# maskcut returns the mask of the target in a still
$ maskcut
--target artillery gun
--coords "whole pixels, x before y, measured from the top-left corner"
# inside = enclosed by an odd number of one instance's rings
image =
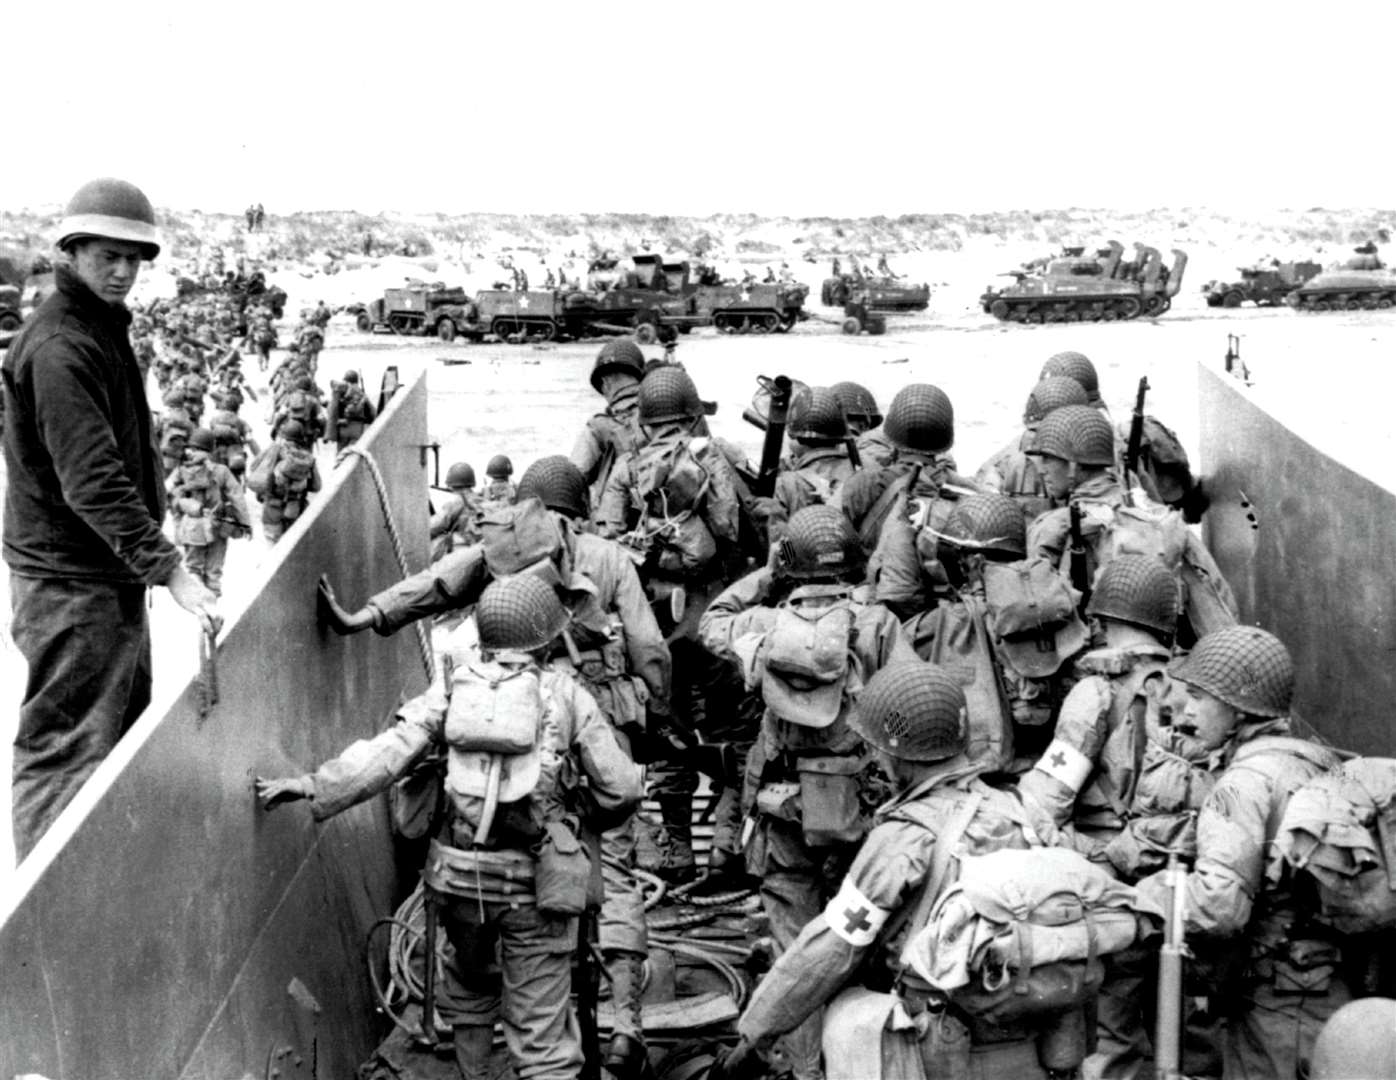
[[[1124,260],[1124,247],[1115,240],[1092,256],[1086,256],[1080,248],[1066,249],[1062,256],[1036,260],[1004,275],[1016,278],[1013,284],[999,289],[990,284],[980,299],[984,311],[1002,321],[1030,323],[1121,320],[1164,314],[1180,289],[1187,260],[1186,253],[1174,248],[1172,266],[1165,266],[1158,250],[1136,242],[1134,259]]]
[[[1396,304],[1396,274],[1382,262],[1374,244],[1369,242],[1355,249],[1356,255],[1319,273],[1288,294],[1284,301],[1298,311],[1311,312],[1389,309]]]
[[[1274,306],[1284,302],[1288,294],[1321,272],[1320,264],[1310,261],[1282,263],[1273,259],[1268,262],[1259,262],[1250,267],[1237,267],[1242,280],[1229,282],[1216,280],[1204,284],[1202,291],[1209,307],[1235,308],[1250,300],[1260,306]]]

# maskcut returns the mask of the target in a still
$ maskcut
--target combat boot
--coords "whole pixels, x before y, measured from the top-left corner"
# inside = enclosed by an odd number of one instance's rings
[[[660,863],[654,872],[672,886],[694,881],[697,875],[696,862],[692,846],[692,796],[687,794],[662,794],[658,798],[663,824],[660,840]]]
[[[610,977],[613,1012],[613,1034],[603,1058],[602,1067],[605,1073],[614,1080],[646,1080],[652,1076],[644,1034],[641,1002],[644,958],[641,954],[628,951],[617,951],[607,955],[607,971]]]
[[[453,1041],[455,1060],[462,1080],[489,1080],[496,1073],[492,1068],[492,1056],[493,1024],[472,1024],[468,1025],[458,1025],[453,1028]]]
[[[699,876],[692,893],[710,895],[752,888],[754,883],[746,868],[744,856],[739,852],[714,847],[709,852],[707,869]]]

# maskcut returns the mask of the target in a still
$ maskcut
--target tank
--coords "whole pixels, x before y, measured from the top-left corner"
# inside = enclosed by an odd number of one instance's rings
[[[1259,306],[1274,306],[1282,303],[1291,292],[1318,274],[1322,269],[1319,263],[1310,261],[1282,263],[1274,259],[1239,268],[1240,280],[1229,281],[1221,280],[1208,281],[1201,290],[1209,307],[1238,307],[1248,300]]]
[[[1317,274],[1286,297],[1286,303],[1297,310],[1305,312],[1321,312],[1333,310],[1361,310],[1390,309],[1396,302],[1396,274],[1379,258],[1375,245],[1368,243],[1355,249],[1356,255]]]
[[[1079,249],[1066,249],[1061,256],[1036,260],[1004,275],[1016,278],[1013,284],[1000,288],[990,285],[980,299],[984,311],[1002,321],[1031,323],[1085,321],[1111,321],[1164,314],[1180,289],[1187,260],[1186,254],[1174,248],[1172,266],[1165,266],[1158,250],[1136,242],[1134,259],[1123,259],[1124,247],[1115,240],[1089,257]]]

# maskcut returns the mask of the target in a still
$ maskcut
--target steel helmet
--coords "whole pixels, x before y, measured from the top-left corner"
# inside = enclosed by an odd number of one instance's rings
[[[861,576],[866,562],[866,556],[855,532],[843,512],[826,505],[804,507],[790,517],[779,548],[779,559],[782,573],[797,579],[837,578],[846,580]]]
[[[787,434],[792,438],[808,442],[837,441],[847,438],[848,430],[840,401],[831,387],[813,387],[807,395],[802,395],[793,402],[787,426]]]
[[[1087,405],[1090,401],[1084,387],[1074,379],[1064,376],[1049,376],[1042,379],[1030,393],[1024,408],[1024,424],[1039,423],[1046,415],[1058,408],[1068,405]]]
[[[289,440],[298,442],[304,439],[306,433],[303,425],[300,421],[293,419],[288,419],[280,426],[279,431],[280,436]]]
[[[453,489],[460,487],[471,489],[475,488],[476,480],[473,468],[470,464],[463,462],[458,462],[451,465],[446,476],[446,486]]]
[[[526,469],[517,485],[516,503],[535,496],[548,508],[574,519],[585,519],[588,515],[588,485],[581,471],[567,456],[551,455],[536,460]]]
[[[1051,412],[1040,422],[1032,448],[1025,452],[1030,454],[1051,456],[1082,465],[1101,467],[1109,466],[1115,463],[1115,433],[1108,419],[1099,411],[1087,405],[1065,405]]]
[[[1326,1022],[1314,1042],[1309,1075],[1312,1080],[1370,1080],[1375,1077],[1396,1077],[1396,1001],[1388,997],[1369,997],[1354,1000],[1342,1006]]]
[[[1217,630],[1202,636],[1189,655],[1170,664],[1170,672],[1182,681],[1203,690],[1243,713],[1260,717],[1279,717],[1288,715],[1296,676],[1293,661],[1287,648],[1276,636],[1258,627],[1237,625]]]
[[[942,452],[951,449],[954,441],[954,414],[950,398],[939,388],[929,384],[911,384],[899,391],[890,405],[883,428],[885,434],[899,449],[928,453]]]
[[[882,423],[883,417],[872,392],[860,384],[850,381],[844,381],[834,384],[832,388],[843,408],[844,414],[849,420],[862,421],[872,427]]]
[[[511,460],[505,455],[500,454],[491,458],[486,467],[486,475],[492,479],[499,480],[506,480],[512,475],[513,469]]]
[[[642,379],[638,395],[637,407],[638,421],[642,424],[656,424],[664,422],[698,418],[717,413],[716,403],[702,401],[691,378],[684,369],[676,365],[667,364],[652,368]]]
[[[1145,628],[1163,635],[1170,641],[1175,632],[1179,609],[1179,584],[1175,577],[1156,556],[1119,554],[1103,567],[1095,582],[1086,611],[1087,616],[1106,617]]]
[[[351,369],[346,372],[343,377],[343,382],[351,384],[357,384],[359,381],[359,373],[355,370]]]
[[[598,352],[590,377],[591,384],[597,392],[601,393],[601,383],[604,376],[613,372],[628,372],[634,375],[637,380],[643,377],[646,361],[644,356],[637,343],[627,338],[608,340]]]
[[[189,436],[187,444],[188,448],[200,450],[210,453],[215,449],[215,439],[212,431],[206,428],[199,427],[194,429]]]
[[[1087,392],[1089,403],[1096,404],[1100,402],[1099,386],[1097,372],[1092,362],[1082,353],[1075,351],[1064,351],[1051,355],[1044,365],[1040,377],[1063,376],[1076,380]]]
[[[958,501],[949,517],[941,536],[944,541],[960,548],[1008,554],[1020,559],[1026,557],[1026,521],[1021,505],[1011,497],[996,493],[981,493],[972,495]]]
[[[65,250],[70,242],[89,237],[109,238],[137,243],[142,246],[142,258],[153,260],[161,250],[152,203],[138,187],[126,181],[113,178],[99,178],[82,185],[69,201],[59,226],[57,246]]]
[[[517,574],[494,580],[483,590],[477,603],[475,614],[480,644],[485,650],[529,652],[550,644],[567,625],[569,616],[553,588],[540,577],[530,574]]]
[[[952,757],[964,751],[967,745],[968,725],[966,698],[960,684],[939,666],[924,661],[897,661],[877,671],[865,684],[850,720],[851,726],[871,745],[902,760],[917,762],[933,762]]]

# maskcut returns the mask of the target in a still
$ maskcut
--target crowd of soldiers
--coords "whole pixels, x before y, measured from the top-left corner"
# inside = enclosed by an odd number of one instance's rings
[[[318,821],[384,790],[426,761],[444,761],[441,815],[428,823],[427,898],[455,953],[435,1000],[465,1078],[485,1077],[496,1018],[520,1077],[575,1077],[584,1059],[568,986],[578,915],[598,901],[588,867],[600,861],[599,938],[615,1014],[602,1065],[617,1080],[645,1076],[648,1058],[640,1000],[648,942],[637,864],[637,804],[648,784],[663,822],[643,869],[693,892],[756,888],[776,951],[711,1076],[763,1076],[775,1045],[794,1076],[1141,1077],[1150,1066],[1160,926],[1176,895],[1190,952],[1177,1070],[1186,1076],[1295,1078],[1308,1068],[1321,1025],[1350,998],[1391,991],[1391,937],[1346,935],[1324,921],[1310,893],[1272,860],[1278,818],[1293,791],[1339,764],[1335,752],[1290,728],[1295,663],[1280,639],[1240,622],[1230,587],[1186,522],[1201,512],[1200,489],[1172,432],[1150,416],[1117,426],[1105,412],[1093,364],[1079,352],[1052,356],[1027,394],[1023,430],[970,477],[954,461],[955,407],[931,384],[906,385],[885,409],[858,383],[798,389],[765,423],[785,426],[786,456],[757,465],[707,428],[714,411],[681,364],[649,361],[632,341],[602,346],[590,382],[605,401],[570,453],[535,460],[514,485],[508,458],[491,460],[484,492],[467,462],[449,468],[450,496],[432,518],[435,562],[349,611],[322,580],[320,613],[336,632],[393,634],[418,619],[474,611],[451,636],[432,688],[401,708],[395,725],[304,776],[256,780],[265,807],[307,798]],[[1018,898],[1084,881],[1075,896],[1114,897],[1129,917],[1114,937],[1076,911],[1080,952],[1018,952],[1018,964],[955,990],[939,973],[974,943],[926,936],[976,859],[1001,856]],[[720,794],[706,866],[694,856],[693,798],[703,773]]]

